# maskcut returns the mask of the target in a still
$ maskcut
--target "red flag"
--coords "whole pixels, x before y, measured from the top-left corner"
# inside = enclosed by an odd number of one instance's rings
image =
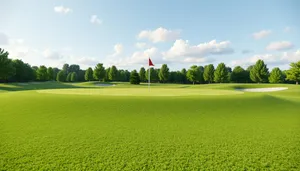
[[[149,66],[154,66],[154,65],[149,57]]]

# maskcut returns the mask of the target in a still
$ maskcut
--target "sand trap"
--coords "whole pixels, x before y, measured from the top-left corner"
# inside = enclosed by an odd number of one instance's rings
[[[102,86],[106,87],[111,86],[115,86],[115,84],[94,84],[97,86]]]
[[[279,91],[286,90],[289,88],[287,87],[275,87],[271,88],[253,88],[239,89],[239,90],[247,92],[270,92]]]

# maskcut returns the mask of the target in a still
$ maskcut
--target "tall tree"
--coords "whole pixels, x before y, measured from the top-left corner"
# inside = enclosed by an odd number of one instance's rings
[[[130,72],[127,70],[125,70],[124,73],[125,77],[125,81],[128,82],[130,81]]]
[[[69,64],[64,64],[62,69],[65,73],[66,76],[69,72]]]
[[[95,68],[93,73],[94,79],[99,80],[99,81],[104,80],[105,74],[105,69],[102,63],[98,63]]]
[[[214,79],[214,66],[213,64],[208,64],[210,65],[206,65],[204,68],[204,72],[203,74],[204,80],[208,82],[208,83],[212,83]]]
[[[56,80],[58,72],[61,70],[55,67],[54,69],[53,67],[53,80]]]
[[[291,81],[295,81],[297,85],[298,85],[298,84],[300,80],[300,61],[293,63],[290,64],[290,68],[291,69],[287,70],[286,75],[286,79]]]
[[[76,72],[74,73],[78,74],[80,70],[80,66],[75,64],[73,64],[69,66],[68,71],[69,73]]]
[[[204,79],[203,75],[204,71],[204,67],[203,66],[199,66],[196,68],[197,72],[197,77],[196,75],[197,79],[196,77],[197,82],[201,84],[202,83],[204,83]]]
[[[8,58],[9,53],[4,51],[5,50],[0,48],[0,81],[1,79],[7,81],[9,77],[14,76],[16,72],[16,70],[14,66],[13,65],[12,60]]]
[[[47,70],[48,80],[53,81],[51,80],[55,80],[54,77],[54,72],[52,67],[49,67]]]
[[[231,76],[231,78],[232,82],[239,83],[246,83],[248,80],[247,76],[248,77],[247,71],[246,71],[240,66],[236,66],[233,70]]]
[[[118,71],[116,67],[116,66],[113,65],[110,69],[109,72],[109,79],[112,81],[116,81],[116,80],[118,76]]]
[[[68,74],[66,78],[66,82],[71,82],[71,78],[72,74],[71,72],[69,73]]]
[[[77,81],[82,82],[86,81],[85,80],[85,70],[80,69],[78,74],[77,77]]]
[[[85,72],[85,80],[88,81],[92,81],[93,79],[93,71],[91,67],[89,67]]]
[[[72,72],[71,75],[71,80],[69,81],[73,82],[76,82],[77,80],[77,76],[76,72]]]
[[[136,70],[133,70],[130,74],[130,84],[140,84],[140,80],[139,75]]]
[[[268,80],[269,73],[268,70],[267,66],[264,62],[263,60],[258,60],[251,70],[250,71],[250,77],[253,82],[262,83],[267,82]]]
[[[283,78],[283,74],[281,70],[277,67],[273,68],[270,74],[269,78],[269,82],[272,83],[282,83],[284,81]]]
[[[157,82],[158,81],[158,77],[157,70],[155,70],[155,69],[151,67],[150,70],[150,81],[153,82]],[[147,69],[145,76],[148,82],[149,78],[149,69]]]
[[[25,65],[23,61],[18,59],[14,59],[16,60],[12,60],[12,64],[15,69],[15,75],[9,80],[12,81],[10,80],[20,82],[26,81],[25,77],[26,77]]]
[[[197,68],[197,67],[198,66],[194,65],[193,66],[192,65],[188,71],[187,70],[187,75],[186,75],[188,80],[192,82],[194,85],[196,81],[198,81],[199,74]]]
[[[181,73],[181,78],[180,79],[181,81],[180,82],[185,84],[186,82],[187,84],[187,76],[186,78],[187,72],[185,68],[183,68],[180,73]]]
[[[139,73],[140,80],[141,82],[145,82],[146,80],[146,76],[145,78],[146,71],[144,67],[141,67]]]
[[[36,72],[37,74],[37,80],[41,81],[45,81],[48,80],[47,67],[43,65],[41,65]]]
[[[224,63],[220,63],[217,67],[214,73],[214,81],[218,83],[223,83],[228,82],[228,71],[225,64]]]
[[[61,70],[63,71],[60,71],[58,72],[56,80],[59,82],[64,82],[66,79],[65,75],[65,71]]]
[[[110,67],[106,69],[105,72],[105,77],[104,81],[110,81],[109,74],[111,68]],[[129,72],[129,74],[130,74],[130,73]]]
[[[168,80],[169,73],[169,69],[167,65],[168,64],[163,64],[159,72],[159,80],[164,83],[165,82]]]

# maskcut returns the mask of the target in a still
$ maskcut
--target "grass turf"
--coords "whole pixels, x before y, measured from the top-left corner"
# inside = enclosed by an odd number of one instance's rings
[[[110,96],[110,94],[88,95],[81,95],[60,93],[67,91],[84,92],[93,90],[97,92],[130,91],[143,94],[149,93],[146,85],[134,86],[119,84],[115,87],[95,87],[94,83],[72,84],[43,83],[39,84],[18,85],[14,84],[0,85],[1,92],[0,97],[0,170],[200,170],[299,170],[300,160],[300,87],[291,85],[248,85],[220,84],[195,86],[179,85],[153,85],[151,91],[156,91],[158,96]],[[167,89],[173,94],[185,92],[201,92],[205,91],[212,92],[232,91],[236,88],[251,87],[288,86],[290,89],[281,92],[230,94],[219,96],[205,96],[201,94],[190,96],[161,96],[162,90]],[[36,92],[44,88],[48,91],[61,92],[56,94]],[[56,89],[51,91],[51,87]]]

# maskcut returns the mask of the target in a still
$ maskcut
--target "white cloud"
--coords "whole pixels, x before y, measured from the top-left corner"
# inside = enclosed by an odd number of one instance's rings
[[[201,61],[210,61],[207,59],[203,57],[205,57],[211,55],[215,55],[230,54],[234,52],[234,50],[230,47],[231,43],[229,41],[225,41],[217,43],[215,39],[207,43],[203,43],[198,45],[190,45],[189,42],[181,39],[180,40],[176,40],[172,47],[166,52],[163,53],[164,59],[168,61],[196,61],[200,62]],[[197,58],[198,60],[195,59]]]
[[[56,6],[54,7],[54,11],[57,13],[67,14],[73,12],[73,10],[71,8],[65,7],[61,5],[62,6]]]
[[[291,27],[288,27],[288,26],[284,28],[284,32],[287,33],[291,31]]]
[[[58,59],[62,59],[63,57],[64,56],[60,53],[59,52],[48,49],[47,49],[43,51],[43,54],[45,58],[50,59],[57,60]]]
[[[143,42],[138,42],[134,45],[139,49],[143,49],[147,47],[147,44]]]
[[[98,62],[99,64],[99,62],[96,58],[90,57],[79,57],[76,61],[79,65],[82,64],[90,67],[94,67]]]
[[[284,52],[280,54],[264,54],[251,56],[251,57],[238,60],[235,60],[231,62],[231,66],[237,66],[239,65],[245,67],[255,64],[257,60],[262,59],[260,60],[264,60],[264,62],[270,65],[283,65],[288,64],[291,62],[295,62],[300,61],[300,49],[294,52]]]
[[[139,39],[148,39],[154,43],[170,41],[173,41],[180,37],[180,31],[168,30],[164,28],[160,27],[155,30],[144,30],[139,33],[138,36]]]
[[[103,21],[99,19],[97,15],[92,15],[90,19],[90,22],[93,24],[102,24]]]
[[[286,41],[283,41],[279,42],[271,42],[266,48],[266,50],[271,50],[269,51],[274,50],[278,51],[291,49],[293,48],[293,44],[290,42]]]
[[[257,39],[261,39],[264,38],[268,36],[273,32],[270,30],[262,30],[258,32],[252,34],[253,38],[259,40]]]
[[[115,44],[114,47],[114,53],[110,55],[108,55],[109,58],[114,57],[116,57],[122,54],[123,50],[123,45],[119,43],[117,44]]]
[[[0,45],[8,45],[9,44],[9,40],[7,35],[3,33],[0,32]]]

